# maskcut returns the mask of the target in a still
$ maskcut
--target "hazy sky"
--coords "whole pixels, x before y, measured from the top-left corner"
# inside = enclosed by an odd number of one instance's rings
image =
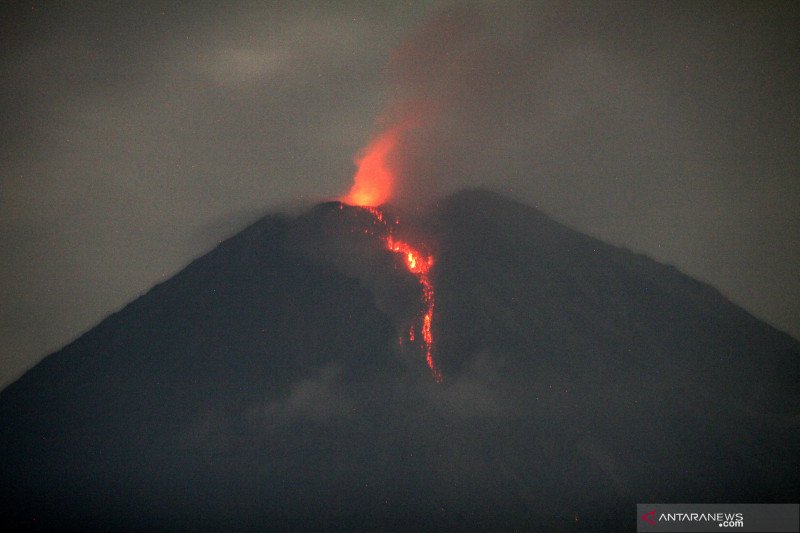
[[[357,2],[225,5],[85,2],[3,4],[0,19],[0,386],[266,211],[337,196],[347,190],[353,173],[353,156],[378,130],[381,117],[414,111],[424,123],[407,136],[397,162],[405,177],[398,201],[425,203],[448,191],[477,184],[505,192],[582,231],[651,256],[710,283],[758,317],[800,337],[800,18],[797,3],[506,3],[500,4]]]

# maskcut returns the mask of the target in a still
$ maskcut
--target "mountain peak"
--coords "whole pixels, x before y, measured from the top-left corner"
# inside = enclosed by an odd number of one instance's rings
[[[15,526],[70,527],[188,527],[397,528],[455,528],[470,523],[503,528],[571,529],[576,507],[592,523],[619,530],[636,502],[673,500],[735,502],[798,500],[798,413],[799,343],[758,321],[707,286],[669,267],[567,228],[533,208],[479,188],[449,195],[423,214],[382,206],[383,223],[371,211],[335,202],[322,203],[296,218],[266,217],[225,242],[43,362],[0,394],[0,470],[4,475],[0,517]],[[417,335],[410,341],[408,331],[420,312],[421,279],[387,243],[387,237],[427,248],[435,258],[427,275],[435,287],[434,354],[444,382],[433,380]]]

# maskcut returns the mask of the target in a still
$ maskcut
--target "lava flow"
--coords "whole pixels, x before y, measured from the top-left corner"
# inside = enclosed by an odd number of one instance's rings
[[[424,348],[426,362],[436,382],[442,382],[443,376],[433,357],[434,340],[432,326],[435,304],[435,288],[429,273],[434,263],[433,255],[423,254],[420,249],[394,236],[394,230],[399,224],[399,219],[395,219],[393,223],[388,223],[382,211],[377,207],[388,199],[393,191],[395,179],[394,173],[388,159],[399,143],[399,138],[403,131],[414,127],[412,123],[406,123],[386,130],[368,145],[362,156],[356,160],[358,167],[353,186],[346,196],[342,198],[343,202],[360,207],[372,216],[376,224],[383,227],[381,234],[382,242],[386,249],[401,256],[408,271],[416,277],[420,284],[422,311],[415,324],[410,327],[407,333],[408,342],[414,343],[417,338],[421,338]]]
[[[409,327],[406,338],[408,342],[413,344],[417,338],[421,338],[424,348],[426,362],[435,381],[439,383],[443,382],[443,376],[433,357],[434,338],[432,328],[435,304],[435,292],[434,285],[430,276],[430,271],[434,264],[434,256],[422,253],[420,249],[403,240],[394,237],[394,229],[399,226],[399,219],[395,219],[393,223],[389,223],[380,208],[369,206],[358,206],[372,217],[375,225],[381,228],[380,232],[365,230],[367,234],[380,236],[382,243],[386,249],[401,256],[408,271],[416,277],[421,287],[421,295],[422,311],[416,322]]]
[[[434,340],[431,328],[435,305],[435,293],[433,284],[429,275],[430,270],[434,263],[434,259],[432,255],[423,256],[420,251],[408,243],[394,238],[390,231],[385,240],[386,247],[392,251],[403,256],[407,269],[418,278],[422,289],[421,297],[424,310],[419,326],[421,330],[421,335],[425,348],[426,361],[436,382],[442,382],[443,377],[433,358],[433,348]],[[412,325],[408,332],[408,341],[414,343],[416,326]]]

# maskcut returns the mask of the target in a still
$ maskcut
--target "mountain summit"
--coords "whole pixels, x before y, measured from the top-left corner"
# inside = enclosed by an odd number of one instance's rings
[[[663,501],[700,502],[783,502],[800,500],[800,344],[729,302],[714,289],[665,265],[569,229],[532,208],[487,191],[463,191],[443,199],[421,215],[384,207],[383,214],[405,220],[399,238],[425,243],[435,260],[429,273],[436,287],[433,355],[444,379],[438,384],[430,375],[422,350],[406,335],[419,310],[419,281],[403,265],[403,258],[377,244],[374,220],[361,209],[331,201],[295,218],[268,216],[245,229],[42,362],[0,393],[0,517],[5,524],[29,527],[235,528],[631,529],[636,503]]]

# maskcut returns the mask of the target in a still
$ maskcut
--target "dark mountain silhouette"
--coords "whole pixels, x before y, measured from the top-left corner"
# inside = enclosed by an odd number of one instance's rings
[[[363,231],[373,222],[360,210],[335,203],[322,204],[296,218],[266,216],[43,361],[0,394],[0,458],[2,522],[27,527],[214,529],[248,528],[531,529],[633,529],[636,502],[783,502],[800,500],[800,344],[733,305],[714,289],[672,268],[566,228],[533,209],[486,191],[465,191],[444,199],[423,214],[401,213],[408,239],[423,237],[436,256],[435,354],[445,380],[435,384],[418,349],[398,343],[398,335],[417,311],[419,286],[399,260]]]

